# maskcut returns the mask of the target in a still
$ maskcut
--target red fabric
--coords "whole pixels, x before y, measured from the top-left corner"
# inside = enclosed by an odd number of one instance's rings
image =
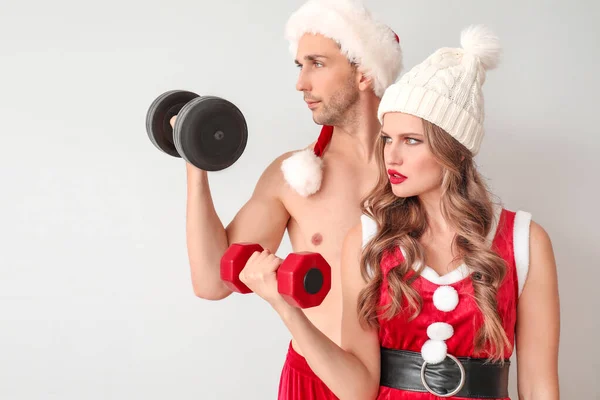
[[[414,319],[408,322],[405,315],[399,315],[389,321],[380,318],[379,338],[382,347],[420,352],[423,345],[428,338],[427,327],[434,322],[445,322],[453,326],[454,335],[446,341],[450,355],[466,357],[485,357],[485,355],[475,354],[473,342],[475,334],[483,322],[483,316],[479,310],[473,297],[473,285],[470,277],[449,285],[455,288],[459,296],[459,303],[453,311],[445,312],[438,310],[433,303],[433,293],[440,286],[420,276],[412,283],[423,300],[422,312]],[[515,213],[503,209],[492,247],[505,261],[507,266],[507,274],[498,291],[498,308],[504,329],[511,344],[514,345],[514,335],[516,319],[516,308],[518,296],[516,270],[513,251],[513,230]],[[409,392],[381,386],[378,400],[395,400],[399,399],[422,400],[439,399],[430,393]],[[386,254],[382,259],[381,265],[384,276],[396,265],[403,260],[402,252],[398,249],[392,254]],[[385,278],[381,290],[380,306],[386,304],[391,300]],[[510,357],[513,350],[506,348],[505,359]]]
[[[314,147],[314,152],[317,157],[321,157],[330,141],[332,137],[334,128],[332,126],[324,125],[321,130],[318,140]]]
[[[339,400],[311,369],[304,357],[295,351],[290,343],[288,352],[281,376],[279,388],[278,400]]]

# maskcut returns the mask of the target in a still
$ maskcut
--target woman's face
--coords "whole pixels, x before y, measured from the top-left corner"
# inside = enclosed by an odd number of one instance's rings
[[[442,181],[443,169],[441,165],[433,155],[428,144],[421,118],[408,114],[397,112],[389,112],[384,115],[381,133],[384,144],[384,160],[393,192],[396,196],[405,198],[415,196],[421,196],[440,189]]]

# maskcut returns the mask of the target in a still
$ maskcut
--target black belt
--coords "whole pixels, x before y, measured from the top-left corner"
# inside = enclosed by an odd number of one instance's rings
[[[469,398],[503,398],[508,397],[508,384],[510,360],[505,360],[504,365],[489,362],[485,359],[477,358],[447,356],[445,360],[437,364],[431,364],[425,363],[420,353],[410,351],[389,349],[381,347],[381,378],[380,385],[407,391],[428,392],[440,397],[448,397],[453,396]]]

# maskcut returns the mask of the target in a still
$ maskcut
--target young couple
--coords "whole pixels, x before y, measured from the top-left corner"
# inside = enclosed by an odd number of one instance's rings
[[[494,203],[474,162],[484,135],[484,104],[482,91],[488,71],[498,66],[501,50],[498,38],[485,26],[470,26],[461,33],[460,47],[440,48],[399,78],[403,63],[398,36],[355,0],[309,0],[289,18],[285,31],[299,71],[297,85],[316,123],[323,126],[318,140],[306,149],[280,155],[263,173],[252,196],[226,228],[217,216],[211,198],[206,172],[187,164],[188,186],[187,240],[193,286],[197,297],[215,300],[225,298],[231,293],[219,279],[219,258],[232,242],[258,242],[267,250],[253,255],[240,275],[243,282],[277,311],[293,337],[280,380],[279,399],[433,399],[442,397],[480,399],[508,399],[509,357],[517,351],[519,399],[558,399],[559,304],[555,261],[549,235],[523,211],[514,212]],[[282,260],[274,255],[287,229],[294,251],[319,251],[332,267],[332,289],[320,307],[303,310],[290,306],[277,292],[276,271]]]

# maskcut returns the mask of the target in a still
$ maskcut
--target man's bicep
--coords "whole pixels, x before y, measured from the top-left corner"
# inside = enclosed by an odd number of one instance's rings
[[[226,228],[229,243],[248,242],[257,243],[273,252],[277,251],[286,229],[290,215],[281,199],[282,183],[282,176],[279,168],[282,156],[271,163],[261,176],[250,199],[244,205]]]

